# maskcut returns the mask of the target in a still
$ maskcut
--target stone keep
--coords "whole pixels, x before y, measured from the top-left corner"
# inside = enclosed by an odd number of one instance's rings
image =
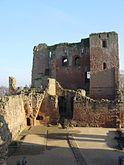
[[[33,57],[32,78],[32,87],[39,88],[46,88],[47,86],[48,78],[52,78],[59,82],[61,86],[65,89],[77,90],[78,89],[84,89],[87,95],[95,99],[115,99],[117,90],[119,85],[119,66],[118,43],[118,34],[115,32],[105,32],[103,33],[94,33],[90,34],[88,38],[82,39],[77,43],[62,43],[51,46],[49,46],[46,44],[40,44],[34,47],[33,51],[34,55]]]

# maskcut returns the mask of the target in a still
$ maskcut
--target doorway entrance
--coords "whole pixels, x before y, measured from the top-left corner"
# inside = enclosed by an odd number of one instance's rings
[[[31,122],[30,118],[27,118],[27,126],[31,126]]]
[[[58,99],[59,115],[59,122],[62,126],[64,129],[65,125],[71,124],[70,123],[70,122],[73,117],[73,97],[69,95],[65,96],[59,96]]]

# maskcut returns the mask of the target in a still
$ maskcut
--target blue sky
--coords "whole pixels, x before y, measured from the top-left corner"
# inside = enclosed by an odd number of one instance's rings
[[[66,0],[16,0],[0,0],[0,85],[8,86],[8,76],[15,76],[17,80],[17,86],[24,86],[27,84],[29,85],[31,81],[31,74],[33,55],[33,47],[38,44],[44,42],[50,45],[62,42],[78,42],[82,38],[88,37],[90,33],[97,32],[112,31],[116,31],[119,35],[119,46],[120,64],[120,68],[124,70],[124,45],[124,8],[124,0]]]

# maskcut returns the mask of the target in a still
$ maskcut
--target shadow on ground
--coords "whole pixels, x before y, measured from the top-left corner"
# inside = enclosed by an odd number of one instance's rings
[[[122,152],[116,149],[117,147],[115,144],[115,138],[114,140],[115,132],[116,131],[108,131],[107,136],[103,135],[85,134],[79,134],[72,130],[70,135],[72,135],[73,134],[77,143],[84,143],[88,142],[93,143],[105,143],[106,146],[108,146],[108,149],[100,148],[102,149],[92,148],[88,148],[80,147],[80,149],[76,146],[71,146],[71,148],[67,147],[61,146],[63,147],[60,147],[56,145],[52,145],[52,146],[46,143],[43,145],[32,143],[34,142],[30,143],[23,142],[26,136],[25,132],[24,131],[21,137],[22,139],[19,141],[13,141],[9,147],[9,151],[8,154],[9,160],[7,165],[11,165],[11,162],[14,162],[13,165],[17,165],[16,164],[17,159],[22,159],[24,155],[25,156],[31,165],[38,165],[42,164],[47,165],[60,165],[62,164],[67,165],[72,161],[72,157],[69,156],[65,153],[68,153],[67,150],[70,150],[71,155],[74,157],[75,161],[81,161],[80,156],[81,154],[86,163],[86,165],[118,165],[118,157],[123,154]],[[60,141],[68,140],[68,132],[66,132],[66,130],[57,129],[55,130],[59,132],[57,133],[52,133],[50,130],[47,136],[46,134],[45,137],[49,142]],[[44,137],[44,134],[39,132],[35,132],[33,129],[33,133],[34,133],[40,137]],[[77,148],[76,149],[75,151],[79,153],[76,156],[73,150],[73,147]],[[31,134],[32,132],[31,133],[29,129],[29,134]],[[40,158],[40,162],[39,164],[39,160]]]

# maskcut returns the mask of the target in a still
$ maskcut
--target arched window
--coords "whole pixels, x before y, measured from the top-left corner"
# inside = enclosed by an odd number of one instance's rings
[[[103,66],[104,71],[107,67],[106,63],[104,61]]]
[[[76,57],[74,62],[75,66],[80,66],[80,58],[78,57]]]
[[[68,58],[66,57],[65,56],[62,60],[62,66],[68,66],[69,62],[68,63]]]

